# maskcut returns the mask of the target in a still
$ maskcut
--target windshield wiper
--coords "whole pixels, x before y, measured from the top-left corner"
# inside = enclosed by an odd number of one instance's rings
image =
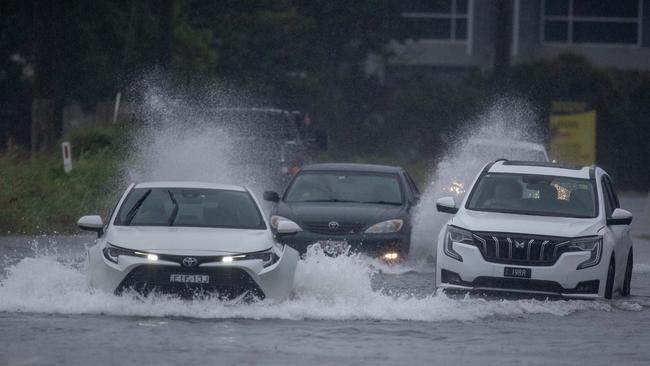
[[[401,206],[402,204],[403,203],[388,201],[379,200],[377,201],[364,201],[360,203],[371,204],[377,204],[388,205],[392,205]]]
[[[327,199],[311,200],[305,200],[300,202],[336,202],[351,203],[351,202],[355,203],[359,203],[359,201],[347,200],[343,200],[332,198],[331,199]]]
[[[134,205],[129,211],[126,216],[124,223],[124,224],[128,226],[131,222],[139,209],[148,196],[152,191],[151,189],[148,189],[143,195],[142,197],[138,199]]]
[[[174,207],[172,211],[168,220],[168,226],[173,226],[173,224],[177,216],[179,207],[177,202],[171,190],[167,190],[168,193],[170,198],[174,205]]]

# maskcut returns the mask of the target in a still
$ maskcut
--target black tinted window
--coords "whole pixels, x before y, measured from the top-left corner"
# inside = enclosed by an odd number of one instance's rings
[[[290,202],[348,202],[394,204],[402,204],[403,200],[401,188],[397,174],[382,174],[339,172],[303,172],[297,176],[286,193],[285,201]]]

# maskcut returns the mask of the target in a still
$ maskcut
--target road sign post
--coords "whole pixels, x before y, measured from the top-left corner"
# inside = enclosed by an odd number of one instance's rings
[[[70,143],[66,141],[61,143],[62,151],[63,162],[64,172],[66,173],[70,173],[72,169],[72,163],[71,148]]]

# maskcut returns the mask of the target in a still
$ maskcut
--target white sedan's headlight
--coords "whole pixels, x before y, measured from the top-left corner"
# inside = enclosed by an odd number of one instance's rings
[[[378,223],[373,225],[366,230],[365,233],[372,234],[379,234],[399,232],[403,225],[403,220],[399,219],[392,219],[394,220],[389,220]]]
[[[272,215],[270,219],[270,224],[272,228],[276,229],[278,228],[278,224],[280,221],[284,221],[289,222],[296,224],[296,226],[300,227],[298,224],[287,218],[282,216],[276,215]]]
[[[273,248],[264,251],[249,253],[242,254],[231,256],[225,256],[221,258],[221,261],[227,263],[243,260],[261,260],[263,267],[267,267],[277,262],[280,258],[276,253]]]
[[[158,255],[150,253],[142,252],[114,246],[109,243],[103,248],[102,252],[105,258],[110,261],[117,264],[120,256],[130,256],[137,257],[146,258],[150,261],[158,261]]]

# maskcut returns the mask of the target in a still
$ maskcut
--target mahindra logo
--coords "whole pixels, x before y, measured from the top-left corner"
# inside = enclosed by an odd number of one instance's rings
[[[195,267],[198,263],[198,259],[193,257],[185,257],[182,261],[183,266],[188,267]]]
[[[328,223],[328,227],[333,230],[334,230],[338,229],[340,225],[339,224],[339,223],[335,221],[331,221]]]
[[[516,240],[514,240],[515,246],[515,248],[519,249],[523,249],[525,246],[525,241],[522,241],[520,242]]]

